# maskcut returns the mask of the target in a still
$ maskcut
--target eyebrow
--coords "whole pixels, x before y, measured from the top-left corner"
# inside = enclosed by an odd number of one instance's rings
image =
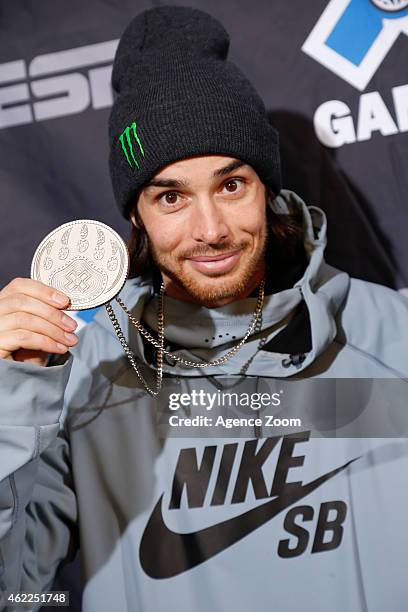
[[[232,162],[224,167],[214,171],[213,176],[215,177],[222,176],[226,175],[239,168],[247,165],[247,164],[240,160],[235,160]]]
[[[144,190],[154,187],[163,188],[163,187],[178,188],[188,187],[188,181],[180,179],[169,179],[152,179],[145,184]],[[218,177],[227,175],[233,171],[237,169],[247,165],[246,163],[240,160],[234,160],[226,166],[218,169],[213,172],[213,177]]]

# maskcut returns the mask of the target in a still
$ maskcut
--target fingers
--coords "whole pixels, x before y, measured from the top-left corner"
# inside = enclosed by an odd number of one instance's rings
[[[77,327],[77,323],[69,316],[57,308],[41,300],[22,293],[9,293],[3,298],[0,291],[0,319],[9,314],[20,314],[27,313],[41,318],[67,331],[72,331]]]
[[[58,342],[47,336],[27,330],[18,329],[10,331],[0,332],[0,358],[8,358],[10,354],[22,348],[37,351],[41,351],[47,353],[55,353],[62,354],[68,351],[68,346]]]
[[[23,294],[38,299],[47,303],[52,306],[59,308],[67,307],[70,301],[68,296],[45,284],[35,280],[27,278],[22,278],[18,277],[14,279],[0,291],[0,299],[13,294]]]
[[[78,339],[72,332],[76,329],[77,323],[61,309],[68,307],[70,301],[68,296],[38,281],[24,278],[15,278],[0,291],[0,358],[8,359],[16,352],[32,355],[54,353],[62,354],[77,343]]]
[[[14,331],[21,331],[34,332],[38,334],[46,336],[55,341],[67,346],[72,346],[76,344],[79,339],[72,333],[64,330],[60,327],[38,316],[33,315],[26,312],[14,312],[0,317],[0,336],[3,332]]]

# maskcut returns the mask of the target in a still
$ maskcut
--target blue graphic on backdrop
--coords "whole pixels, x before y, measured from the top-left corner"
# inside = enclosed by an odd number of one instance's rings
[[[360,64],[369,51],[384,27],[383,22],[384,19],[401,19],[401,17],[408,15],[408,8],[394,13],[381,10],[366,0],[352,0],[325,43],[335,51],[356,65]]]
[[[99,307],[97,308],[90,309],[79,311],[77,312],[77,316],[87,323],[91,322],[96,314],[100,309]]]
[[[71,311],[68,313],[78,324],[77,332],[78,331],[87,324],[91,323],[97,313],[100,309],[100,307],[95,308],[91,309],[76,311]]]
[[[401,33],[408,35],[408,0],[331,0],[302,47],[304,52],[358,89],[363,91],[369,82]]]

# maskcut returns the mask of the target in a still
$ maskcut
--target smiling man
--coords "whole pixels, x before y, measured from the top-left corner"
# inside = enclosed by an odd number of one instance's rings
[[[84,612],[168,612],[328,611],[379,612],[404,609],[408,600],[405,551],[408,547],[406,523],[408,455],[406,436],[406,381],[408,377],[408,306],[406,298],[384,287],[356,280],[325,263],[326,219],[320,208],[306,206],[295,193],[281,188],[278,139],[259,96],[238,68],[227,60],[229,37],[219,21],[196,9],[162,6],[137,15],[122,35],[111,76],[116,96],[109,121],[111,178],[116,202],[131,226],[129,279],[117,300],[103,308],[77,338],[74,321],[64,312],[69,297],[30,279],[15,279],[0,291],[0,609],[10,609],[31,591],[38,603],[51,588],[57,569],[81,550]]]
[[[161,171],[142,189],[136,209],[131,215],[132,221],[138,228],[142,225],[150,239],[149,245],[155,262],[160,269],[166,288],[166,294],[177,299],[198,303],[210,307],[220,306],[232,300],[248,297],[265,276],[265,254],[267,239],[266,200],[265,187],[252,167],[239,160],[214,155],[179,161]]]

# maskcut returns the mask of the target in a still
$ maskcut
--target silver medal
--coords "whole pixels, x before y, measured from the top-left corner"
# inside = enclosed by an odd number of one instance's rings
[[[123,240],[112,228],[98,221],[84,219],[65,223],[54,230],[44,238],[36,250],[31,265],[31,278],[53,287],[70,297],[71,303],[67,310],[82,310],[96,307],[106,303],[119,293],[127,278],[129,267],[129,257],[127,248]]]

